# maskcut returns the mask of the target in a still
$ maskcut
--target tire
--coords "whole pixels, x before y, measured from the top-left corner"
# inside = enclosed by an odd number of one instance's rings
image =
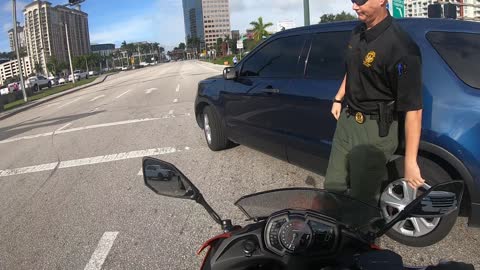
[[[39,92],[40,91],[40,87],[38,85],[34,85],[33,88],[33,92]]]
[[[220,118],[214,110],[214,109],[209,106],[204,108],[202,116],[203,120],[203,128],[206,141],[209,148],[213,151],[218,151],[226,149],[229,145],[229,141],[225,134]]]
[[[460,210],[460,209],[444,217],[440,218],[435,228],[430,232],[422,236],[411,236],[401,233],[396,230],[392,229],[385,234],[392,239],[404,245],[415,247],[424,247],[432,245],[440,241],[447,236],[455,224],[457,218]],[[438,164],[426,158],[418,156],[418,162],[422,176],[430,186],[449,181],[452,179],[448,172]],[[403,158],[395,161],[395,170],[398,174],[393,176],[395,180],[403,177],[404,166],[403,163]]]
[[[49,80],[48,84],[48,88],[51,88],[52,86],[52,84]]]

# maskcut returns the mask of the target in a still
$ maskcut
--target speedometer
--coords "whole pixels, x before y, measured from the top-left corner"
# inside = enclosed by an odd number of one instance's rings
[[[282,246],[289,252],[294,253],[304,250],[308,247],[311,241],[312,237],[312,232],[310,226],[302,219],[293,219],[281,226],[279,235]]]

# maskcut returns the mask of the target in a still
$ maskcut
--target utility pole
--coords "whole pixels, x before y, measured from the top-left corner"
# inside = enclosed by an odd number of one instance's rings
[[[23,64],[20,58],[20,55],[18,43],[17,29],[16,10],[16,0],[12,0],[12,11],[14,34],[14,44],[16,52],[17,59],[20,77],[22,91],[24,99],[24,102],[27,102],[27,95],[26,95],[24,79],[23,74]]]
[[[71,54],[69,41],[68,28],[67,23],[65,23],[66,36],[67,44],[68,53],[70,68],[72,78],[72,82],[75,83],[75,77],[73,71],[73,67],[71,58]]]
[[[304,20],[305,26],[309,26],[310,24],[310,15],[309,0],[304,0]]]

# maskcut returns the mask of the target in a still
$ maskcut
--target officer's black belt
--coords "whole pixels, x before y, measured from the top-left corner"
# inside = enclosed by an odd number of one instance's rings
[[[349,116],[358,116],[360,114],[364,116],[370,116],[368,117],[372,120],[378,120],[379,118],[379,117],[378,113],[370,113],[358,111],[355,110],[350,107],[347,106],[346,111]]]

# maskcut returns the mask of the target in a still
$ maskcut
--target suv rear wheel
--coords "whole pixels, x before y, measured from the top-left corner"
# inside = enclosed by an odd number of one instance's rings
[[[410,218],[399,222],[386,234],[392,239],[407,246],[420,247],[430,246],[442,240],[451,230],[455,223],[459,213],[459,209],[449,215],[441,218]],[[391,220],[398,214],[400,210],[398,206],[404,204],[406,205],[414,199],[415,194],[410,194],[407,187],[399,185],[395,186],[390,185],[385,189],[384,193],[389,193],[390,196],[382,197],[380,203],[382,211],[387,221]],[[422,176],[430,186],[449,181],[452,179],[448,172],[436,163],[426,158],[418,156],[418,163]],[[403,166],[404,158],[396,160],[394,164],[397,175],[394,176],[394,179],[403,178],[404,164]]]
[[[206,106],[203,111],[203,127],[205,138],[210,149],[216,151],[222,150],[227,148],[229,144],[229,140],[226,137],[222,126],[221,121],[216,112],[210,106]]]

